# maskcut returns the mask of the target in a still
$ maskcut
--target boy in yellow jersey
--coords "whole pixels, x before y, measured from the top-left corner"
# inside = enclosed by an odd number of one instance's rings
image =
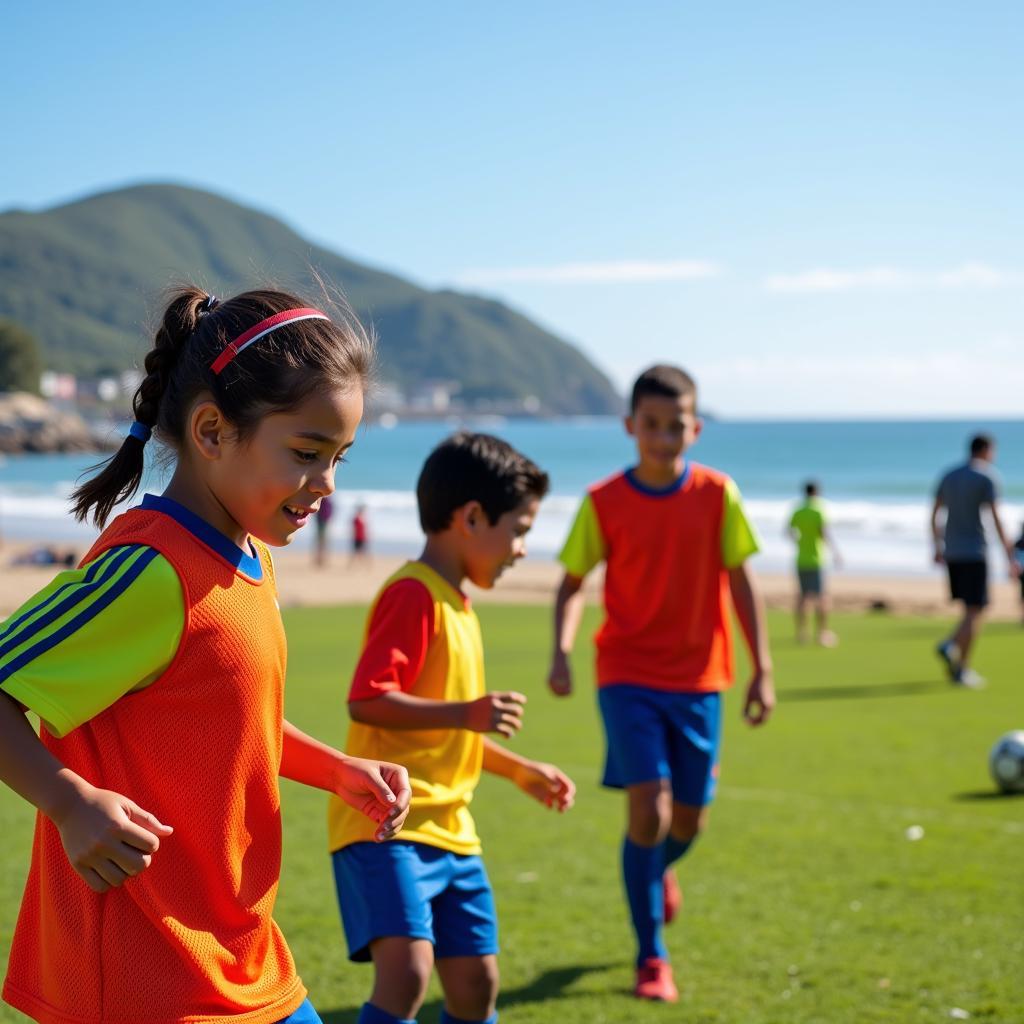
[[[525,551],[525,538],[548,487],[548,475],[506,443],[489,435],[461,433],[443,442],[426,460],[417,485],[418,514],[427,539],[421,556],[398,571],[386,582],[371,610],[362,651],[349,694],[350,730],[346,750],[389,757],[408,768],[413,796],[401,842],[374,843],[373,831],[339,799],[330,801],[329,826],[333,865],[350,959],[375,963],[375,984],[370,1000],[362,1007],[357,1024],[410,1024],[421,1005],[435,963],[446,998],[441,1024],[494,1024],[498,983],[496,914],[491,889],[480,857],[481,847],[468,806],[482,770],[505,777],[545,805],[564,810],[573,804],[574,784],[557,767],[520,757],[482,734],[493,732],[509,738],[520,728],[525,697],[515,692],[486,693],[479,623],[462,588],[466,579],[487,590]]]

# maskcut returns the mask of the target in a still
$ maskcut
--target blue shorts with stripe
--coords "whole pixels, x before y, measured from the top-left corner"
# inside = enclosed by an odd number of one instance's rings
[[[670,780],[674,801],[691,806],[704,806],[713,800],[717,779],[721,724],[721,693],[668,692],[630,683],[616,683],[598,689],[599,704],[606,734],[607,748],[603,785],[617,789],[661,779]]]
[[[480,956],[498,953],[496,910],[490,884],[480,856],[460,855],[422,843],[396,840],[383,843],[357,842],[332,853],[338,900],[351,961],[371,960],[369,946],[373,940],[386,937],[424,938],[433,944],[435,959],[459,956]]]

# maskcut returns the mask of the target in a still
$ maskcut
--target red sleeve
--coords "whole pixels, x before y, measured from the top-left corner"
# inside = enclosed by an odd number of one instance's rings
[[[434,602],[426,586],[416,579],[403,579],[388,587],[378,600],[371,620],[366,643],[355,671],[348,699],[354,701],[374,698],[388,691],[409,691],[422,669],[434,627]]]

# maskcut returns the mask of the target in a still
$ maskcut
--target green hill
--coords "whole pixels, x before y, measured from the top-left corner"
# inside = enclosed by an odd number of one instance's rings
[[[312,271],[342,290],[364,322],[373,324],[380,338],[383,378],[405,390],[424,380],[453,380],[461,383],[460,397],[469,404],[514,403],[535,395],[543,412],[562,414],[618,412],[620,403],[609,380],[575,348],[499,302],[454,292],[424,290],[394,275],[375,270],[306,241],[279,220],[205,191],[170,185],[143,185],[100,194],[38,213],[12,211],[0,214],[0,316],[12,319],[37,335],[49,368],[86,375],[121,371],[142,361],[163,288],[184,279],[194,280],[220,295],[271,281],[309,292]]]

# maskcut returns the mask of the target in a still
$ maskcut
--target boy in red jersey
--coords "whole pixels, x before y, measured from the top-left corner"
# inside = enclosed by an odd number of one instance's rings
[[[599,700],[608,742],[603,784],[627,790],[628,826],[621,856],[625,888],[638,943],[636,997],[674,1002],[678,996],[661,931],[678,909],[682,897],[671,866],[685,854],[705,824],[717,777],[721,692],[733,682],[733,665],[728,614],[730,596],[752,656],[753,672],[744,703],[744,718],[754,726],[767,721],[775,702],[762,604],[745,560],[759,549],[734,483],[726,475],[688,461],[684,456],[701,432],[694,381],[681,369],[660,365],[647,370],[635,381],[626,428],[637,444],[638,465],[589,488],[559,559],[566,570],[555,601],[555,644],[548,685],[557,696],[569,695],[572,685],[569,658],[583,610],[583,578],[603,560],[606,564],[604,591],[605,619],[596,636]]]

